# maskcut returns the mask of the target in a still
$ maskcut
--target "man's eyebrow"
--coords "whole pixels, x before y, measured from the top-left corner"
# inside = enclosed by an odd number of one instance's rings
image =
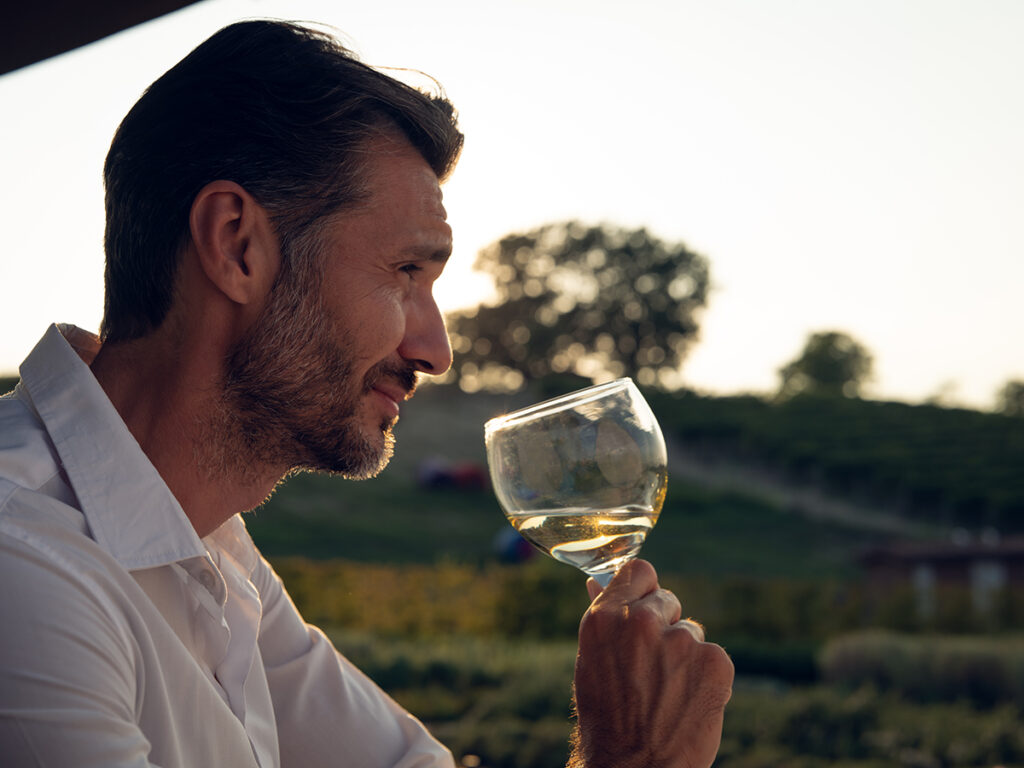
[[[409,250],[418,258],[424,260],[445,264],[450,258],[452,254],[452,245],[445,246],[436,248],[432,246],[415,247]]]

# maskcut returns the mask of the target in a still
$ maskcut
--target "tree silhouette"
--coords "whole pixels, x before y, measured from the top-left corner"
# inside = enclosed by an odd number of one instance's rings
[[[1010,380],[998,391],[997,396],[996,410],[1005,415],[1015,417],[1024,417],[1024,381],[1016,380]]]
[[[480,251],[475,267],[495,277],[498,303],[457,313],[449,317],[449,328],[456,357],[456,375],[464,389],[497,388],[514,389],[526,382],[553,373],[573,374],[595,380],[631,375],[641,384],[671,388],[680,366],[698,331],[696,314],[706,303],[709,279],[708,261],[679,244],[666,244],[643,229],[627,230],[606,225],[586,226],[572,221],[550,224],[524,234],[512,234]]]
[[[779,394],[782,398],[800,394],[811,394],[831,396],[859,397],[861,387],[871,376],[873,362],[872,357],[866,348],[846,333],[834,331],[811,333],[800,356],[780,369],[781,384]]]

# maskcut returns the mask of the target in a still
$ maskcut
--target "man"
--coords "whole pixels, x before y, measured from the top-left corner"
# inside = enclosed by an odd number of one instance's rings
[[[452,248],[439,186],[456,162],[462,143],[452,107],[363,66],[326,35],[280,22],[246,22],[223,29],[152,85],[120,125],[107,159],[106,303],[100,339],[70,326],[52,326],[22,366],[19,388],[0,402],[0,668],[0,752],[5,766],[452,766],[451,756],[425,729],[336,652],[321,632],[304,624],[273,571],[249,540],[239,514],[258,505],[287,473],[300,468],[366,478],[385,466],[391,451],[391,428],[419,373],[440,375],[452,362],[444,325],[430,292]],[[586,767],[709,766],[717,749],[733,669],[721,648],[703,643],[700,627],[681,620],[678,600],[658,587],[652,567],[640,562],[627,566],[603,593],[591,583],[592,605],[582,623],[575,683],[578,725],[573,764]]]

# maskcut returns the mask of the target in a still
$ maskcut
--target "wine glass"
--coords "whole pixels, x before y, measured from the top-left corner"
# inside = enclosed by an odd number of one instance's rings
[[[485,425],[485,441],[490,472],[496,496],[511,524],[526,540],[555,559],[578,567],[605,587],[621,565],[635,556],[659,516],[667,488],[667,461],[665,445],[658,422],[634,383],[628,377],[583,389],[489,420]]]

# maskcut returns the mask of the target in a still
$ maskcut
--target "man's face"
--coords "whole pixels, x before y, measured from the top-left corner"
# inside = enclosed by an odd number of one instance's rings
[[[319,274],[296,274],[286,265],[261,318],[229,355],[224,400],[253,460],[360,477],[372,476],[385,466],[392,452],[391,428],[398,417],[399,405],[414,389],[417,371],[440,375],[451,365],[451,352],[443,320],[431,293],[434,281],[440,276],[451,250],[451,236],[436,176],[419,154],[406,141],[383,136],[368,143],[367,202],[333,217],[311,242],[298,244],[287,264],[320,264]]]

